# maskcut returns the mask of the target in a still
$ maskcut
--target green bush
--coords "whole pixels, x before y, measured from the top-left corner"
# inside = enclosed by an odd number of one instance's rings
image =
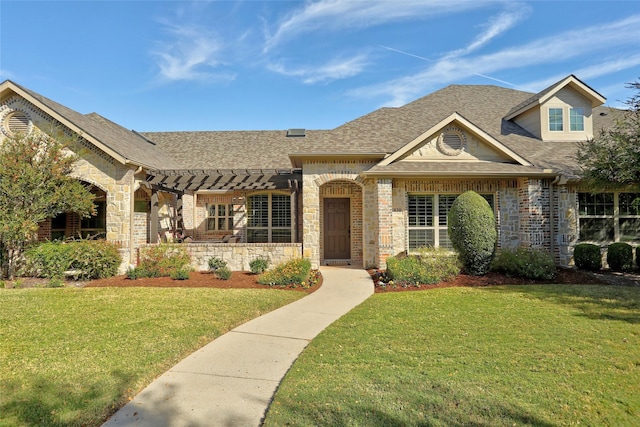
[[[57,241],[41,243],[28,249],[26,255],[29,267],[28,272],[38,277],[55,278],[60,279],[64,278],[64,272],[70,270],[78,270],[78,278],[91,279],[104,278],[114,276],[117,272],[122,260],[116,245],[104,240],[76,240],[78,241],[64,242]]]
[[[430,249],[424,248],[419,250],[417,254],[406,256],[406,255],[388,258],[386,274],[397,285],[403,286],[408,285],[433,284],[451,279],[460,273],[459,261],[457,255],[442,249]]]
[[[635,250],[636,266],[638,268],[640,268],[640,246],[636,246]]]
[[[260,274],[267,270],[267,269],[269,265],[269,260],[270,259],[261,257],[253,260],[249,262],[250,270],[253,274]]]
[[[606,259],[610,269],[614,271],[622,272],[631,270],[633,265],[633,250],[631,245],[623,242],[616,243],[613,243],[608,246]]]
[[[466,272],[472,275],[483,275],[488,272],[495,254],[497,239],[496,223],[493,211],[487,201],[480,195],[472,191],[468,191],[456,198],[448,214],[448,233],[453,246],[459,254],[462,263]]]
[[[585,243],[581,243],[576,245],[574,249],[574,260],[576,267],[583,270],[596,271],[600,270],[602,267],[602,259],[600,247],[598,245]]]
[[[188,268],[183,268],[172,271],[170,274],[170,278],[174,280],[187,280],[189,279],[190,269]]]
[[[550,280],[554,279],[557,271],[553,258],[550,253],[545,251],[525,248],[519,248],[515,250],[502,249],[497,255],[493,261],[492,266],[492,270],[504,273],[510,276],[538,280]]]
[[[227,280],[231,277],[232,273],[232,272],[228,267],[224,266],[225,267],[218,268],[215,273],[218,278],[223,280]]]
[[[284,263],[278,264],[272,269],[265,272],[258,276],[257,283],[273,286],[301,286],[309,280],[311,269],[311,263],[309,259],[305,258],[296,258]]]
[[[215,273],[218,270],[222,268],[226,268],[227,266],[227,262],[221,259],[216,257],[211,257],[208,261],[209,270]]]
[[[161,244],[157,245],[143,247],[140,251],[140,259],[137,269],[139,273],[138,277],[163,277],[170,276],[171,272],[182,269],[189,268],[191,260],[190,255],[182,245],[168,244]]]

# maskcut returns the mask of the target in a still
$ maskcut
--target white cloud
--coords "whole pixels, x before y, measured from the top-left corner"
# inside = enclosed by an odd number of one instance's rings
[[[447,54],[445,58],[452,58],[462,56],[473,52],[481,48],[500,35],[512,28],[530,13],[530,8],[526,7],[512,11],[505,11],[498,16],[489,20],[485,27],[487,29],[477,37],[465,48],[453,51]]]
[[[385,0],[358,1],[348,0],[322,0],[315,2],[307,2],[305,6],[295,11],[284,18],[273,32],[265,34],[266,40],[264,51],[267,51],[286,40],[306,32],[334,30],[349,28],[364,28],[397,21],[427,17],[479,8],[493,1],[405,1],[399,6],[397,2]]]
[[[209,80],[222,79],[226,80],[235,78],[232,74],[218,72],[217,69],[225,63],[222,59],[225,52],[225,44],[214,35],[201,26],[193,25],[178,25],[165,23],[166,29],[170,36],[171,40],[166,42],[158,43],[158,47],[151,53],[158,66],[161,79],[170,81],[189,80]]]
[[[352,77],[361,73],[364,68],[368,63],[368,56],[364,54],[360,54],[347,59],[334,59],[322,66],[311,66],[287,69],[282,63],[268,65],[270,70],[288,76],[300,77],[305,84],[325,83],[331,81]]]
[[[2,69],[0,69],[0,81],[3,81],[9,79],[13,79],[14,77],[13,73],[10,72],[10,71]]]
[[[635,50],[640,39],[640,14],[616,22],[583,28],[546,37],[518,46],[513,46],[493,53],[472,57],[453,57],[447,54],[441,59],[429,64],[422,72],[392,80],[378,85],[356,89],[349,93],[354,96],[363,97],[385,96],[391,99],[384,105],[391,106],[402,105],[416,96],[424,93],[427,89],[462,80],[472,76],[490,75],[501,71],[547,64],[567,64],[568,68],[576,57],[595,58],[614,49],[622,52],[616,57],[610,57],[608,62],[623,64],[624,58],[632,59],[622,51],[625,46]],[[613,64],[610,72],[616,68]]]
[[[633,68],[640,67],[640,53],[628,56],[626,55],[619,57],[604,57],[600,56],[597,58],[598,62],[590,66],[572,70],[567,73],[554,75],[542,80],[532,81],[521,87],[525,90],[537,92],[557,82],[569,74],[573,74],[582,80],[586,81]],[[618,89],[624,87],[623,83]]]

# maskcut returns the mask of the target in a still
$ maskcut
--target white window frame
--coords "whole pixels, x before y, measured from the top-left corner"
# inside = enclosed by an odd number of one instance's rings
[[[410,252],[415,250],[422,246],[414,246],[411,241],[410,236],[412,230],[423,230],[433,232],[433,243],[429,245],[436,247],[440,247],[442,242],[446,243],[445,247],[452,249],[451,244],[448,238],[448,224],[447,217],[450,207],[444,215],[444,221],[442,221],[440,209],[441,199],[448,198],[452,196],[456,198],[462,193],[408,193],[406,200],[407,221],[406,226],[407,231],[406,238],[406,249]],[[410,225],[411,222],[409,210],[410,197],[432,197],[432,208],[431,225]],[[490,204],[495,216],[495,193],[481,193],[480,195],[486,199],[490,196],[491,200]],[[444,232],[444,238],[440,238]]]
[[[640,199],[640,192],[608,192],[595,194],[587,192],[578,192],[577,197],[578,213],[579,241],[583,242],[604,243],[621,242],[632,243],[636,243],[640,242],[640,235],[635,236],[635,238],[629,238],[623,235],[623,228],[622,224],[628,220],[635,220],[640,222],[640,208],[637,215],[621,212],[620,197],[623,194],[628,194],[635,195],[635,199]],[[613,195],[613,202],[608,212],[594,213],[589,213],[587,207],[581,204],[581,195],[590,196],[594,196]],[[588,220],[593,220],[605,222],[613,222],[610,226],[613,230],[613,239],[606,236],[603,238],[595,239],[590,236],[583,236],[585,225]]]
[[[574,108],[569,108],[569,128],[570,132],[584,132],[585,126],[585,109],[581,107]],[[575,126],[580,125],[580,128],[575,128],[574,130],[574,118],[580,118],[579,123],[576,121]]]
[[[293,230],[293,207],[291,204],[291,195],[287,193],[277,192],[269,192],[267,193],[255,193],[247,196],[246,208],[247,212],[247,224],[246,226],[248,243],[293,243],[294,239],[292,234]],[[267,196],[267,217],[262,219],[267,221],[260,225],[256,225],[252,218],[252,199],[255,197],[263,197]],[[278,217],[274,216],[274,198],[282,198],[286,198],[286,206],[285,211],[289,210],[287,216]],[[267,239],[259,239],[262,241],[257,241],[254,237],[254,232],[261,232],[266,233]],[[277,239],[278,234],[282,237],[287,236],[287,239]],[[278,233],[278,231],[286,231],[286,233]]]
[[[560,107],[549,107],[548,110],[548,128],[549,132],[563,132],[564,130],[564,108]],[[551,120],[552,114],[552,110],[559,110],[560,112],[560,121],[559,126],[560,124],[560,129],[552,129],[552,121]],[[558,117],[558,115],[554,113],[553,117]],[[557,123],[553,123],[555,125],[559,124]]]

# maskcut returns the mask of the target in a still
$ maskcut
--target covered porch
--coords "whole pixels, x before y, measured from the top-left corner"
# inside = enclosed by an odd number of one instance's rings
[[[300,212],[302,175],[300,169],[265,169],[217,170],[157,170],[148,172],[144,186],[150,194],[148,244],[156,244],[164,241],[183,242],[193,259],[193,267],[199,270],[207,269],[207,260],[214,256],[224,259],[232,270],[248,270],[250,261],[259,257],[269,258],[272,264],[302,256],[301,230],[302,220]],[[171,200],[169,230],[163,218],[162,200]],[[172,197],[159,197],[162,192]]]

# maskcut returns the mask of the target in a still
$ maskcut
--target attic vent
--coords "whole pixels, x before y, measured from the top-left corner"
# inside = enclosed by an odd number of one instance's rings
[[[460,154],[464,151],[466,144],[466,137],[463,131],[455,127],[451,127],[444,130],[437,139],[437,149],[444,154],[450,156],[456,156]]]
[[[25,112],[17,110],[9,112],[5,117],[1,124],[3,133],[8,136],[12,136],[21,133],[27,134],[31,129],[31,121]]]
[[[305,137],[306,135],[306,130],[301,128],[294,128],[287,130],[286,136],[289,137]]]

